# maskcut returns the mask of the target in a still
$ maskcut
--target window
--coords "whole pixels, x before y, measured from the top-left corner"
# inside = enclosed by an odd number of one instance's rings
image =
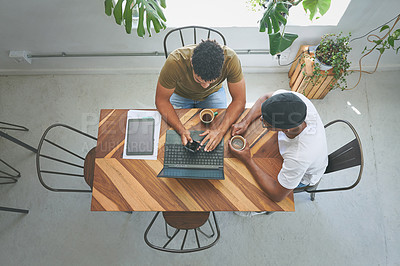
[[[257,11],[251,11],[249,5],[246,0],[223,1],[215,0],[184,0],[166,0],[167,7],[164,12],[167,19],[167,27],[178,27],[190,25],[197,25],[213,27],[258,27],[258,21],[262,18],[263,10]],[[290,16],[288,21],[288,25],[297,25],[304,26],[315,25],[336,26],[339,22],[351,0],[335,0],[326,14],[320,18],[313,21],[309,20],[301,4],[290,9]]]

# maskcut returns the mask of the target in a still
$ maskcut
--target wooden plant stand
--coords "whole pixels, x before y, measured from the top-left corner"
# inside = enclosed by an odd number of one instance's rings
[[[296,58],[304,51],[298,60],[293,63],[289,71],[288,76],[290,80],[289,85],[292,91],[297,91],[295,92],[301,93],[310,99],[323,99],[335,84],[338,80],[334,78],[334,75],[330,69],[326,75],[320,76],[314,83],[314,85],[311,81],[313,75],[314,61],[310,58],[314,56],[314,53],[309,53],[308,50],[309,45],[301,45],[299,50],[296,56]],[[305,54],[310,55],[305,57]],[[321,71],[321,75],[324,71]]]

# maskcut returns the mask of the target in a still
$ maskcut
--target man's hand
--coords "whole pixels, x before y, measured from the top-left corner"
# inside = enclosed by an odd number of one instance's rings
[[[237,135],[241,135],[247,130],[248,126],[249,125],[245,122],[247,121],[242,120],[241,122],[234,124],[230,127],[232,128],[231,135],[233,136]]]
[[[189,142],[193,142],[193,141],[190,135],[190,131],[186,129],[180,134],[181,136],[182,144],[185,145]]]
[[[201,134],[198,135],[201,136],[206,136],[202,141],[200,144],[203,145],[208,141],[207,145],[205,146],[204,151],[211,151],[215,149],[218,145],[222,139],[224,134],[225,133],[220,130],[216,129],[210,129],[212,130],[207,130]]]
[[[232,154],[243,162],[247,162],[252,159],[249,145],[247,141],[246,140],[246,145],[244,149],[239,151],[233,148],[231,144],[231,141],[229,141],[228,146],[229,144],[230,151]]]

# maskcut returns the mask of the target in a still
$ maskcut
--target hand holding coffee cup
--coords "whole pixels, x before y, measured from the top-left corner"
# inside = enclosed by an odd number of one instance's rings
[[[240,151],[244,149],[246,145],[246,140],[243,136],[239,135],[236,135],[231,138],[231,146],[236,150]]]
[[[217,112],[215,112],[210,109],[203,109],[200,113],[200,119],[203,123],[208,124],[212,122],[217,114],[219,113]]]

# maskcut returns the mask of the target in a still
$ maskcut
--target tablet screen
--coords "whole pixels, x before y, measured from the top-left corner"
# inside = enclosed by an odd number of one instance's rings
[[[129,119],[128,122],[127,138],[126,155],[153,155],[154,135],[154,125],[155,123],[153,118],[141,118],[139,119]]]

